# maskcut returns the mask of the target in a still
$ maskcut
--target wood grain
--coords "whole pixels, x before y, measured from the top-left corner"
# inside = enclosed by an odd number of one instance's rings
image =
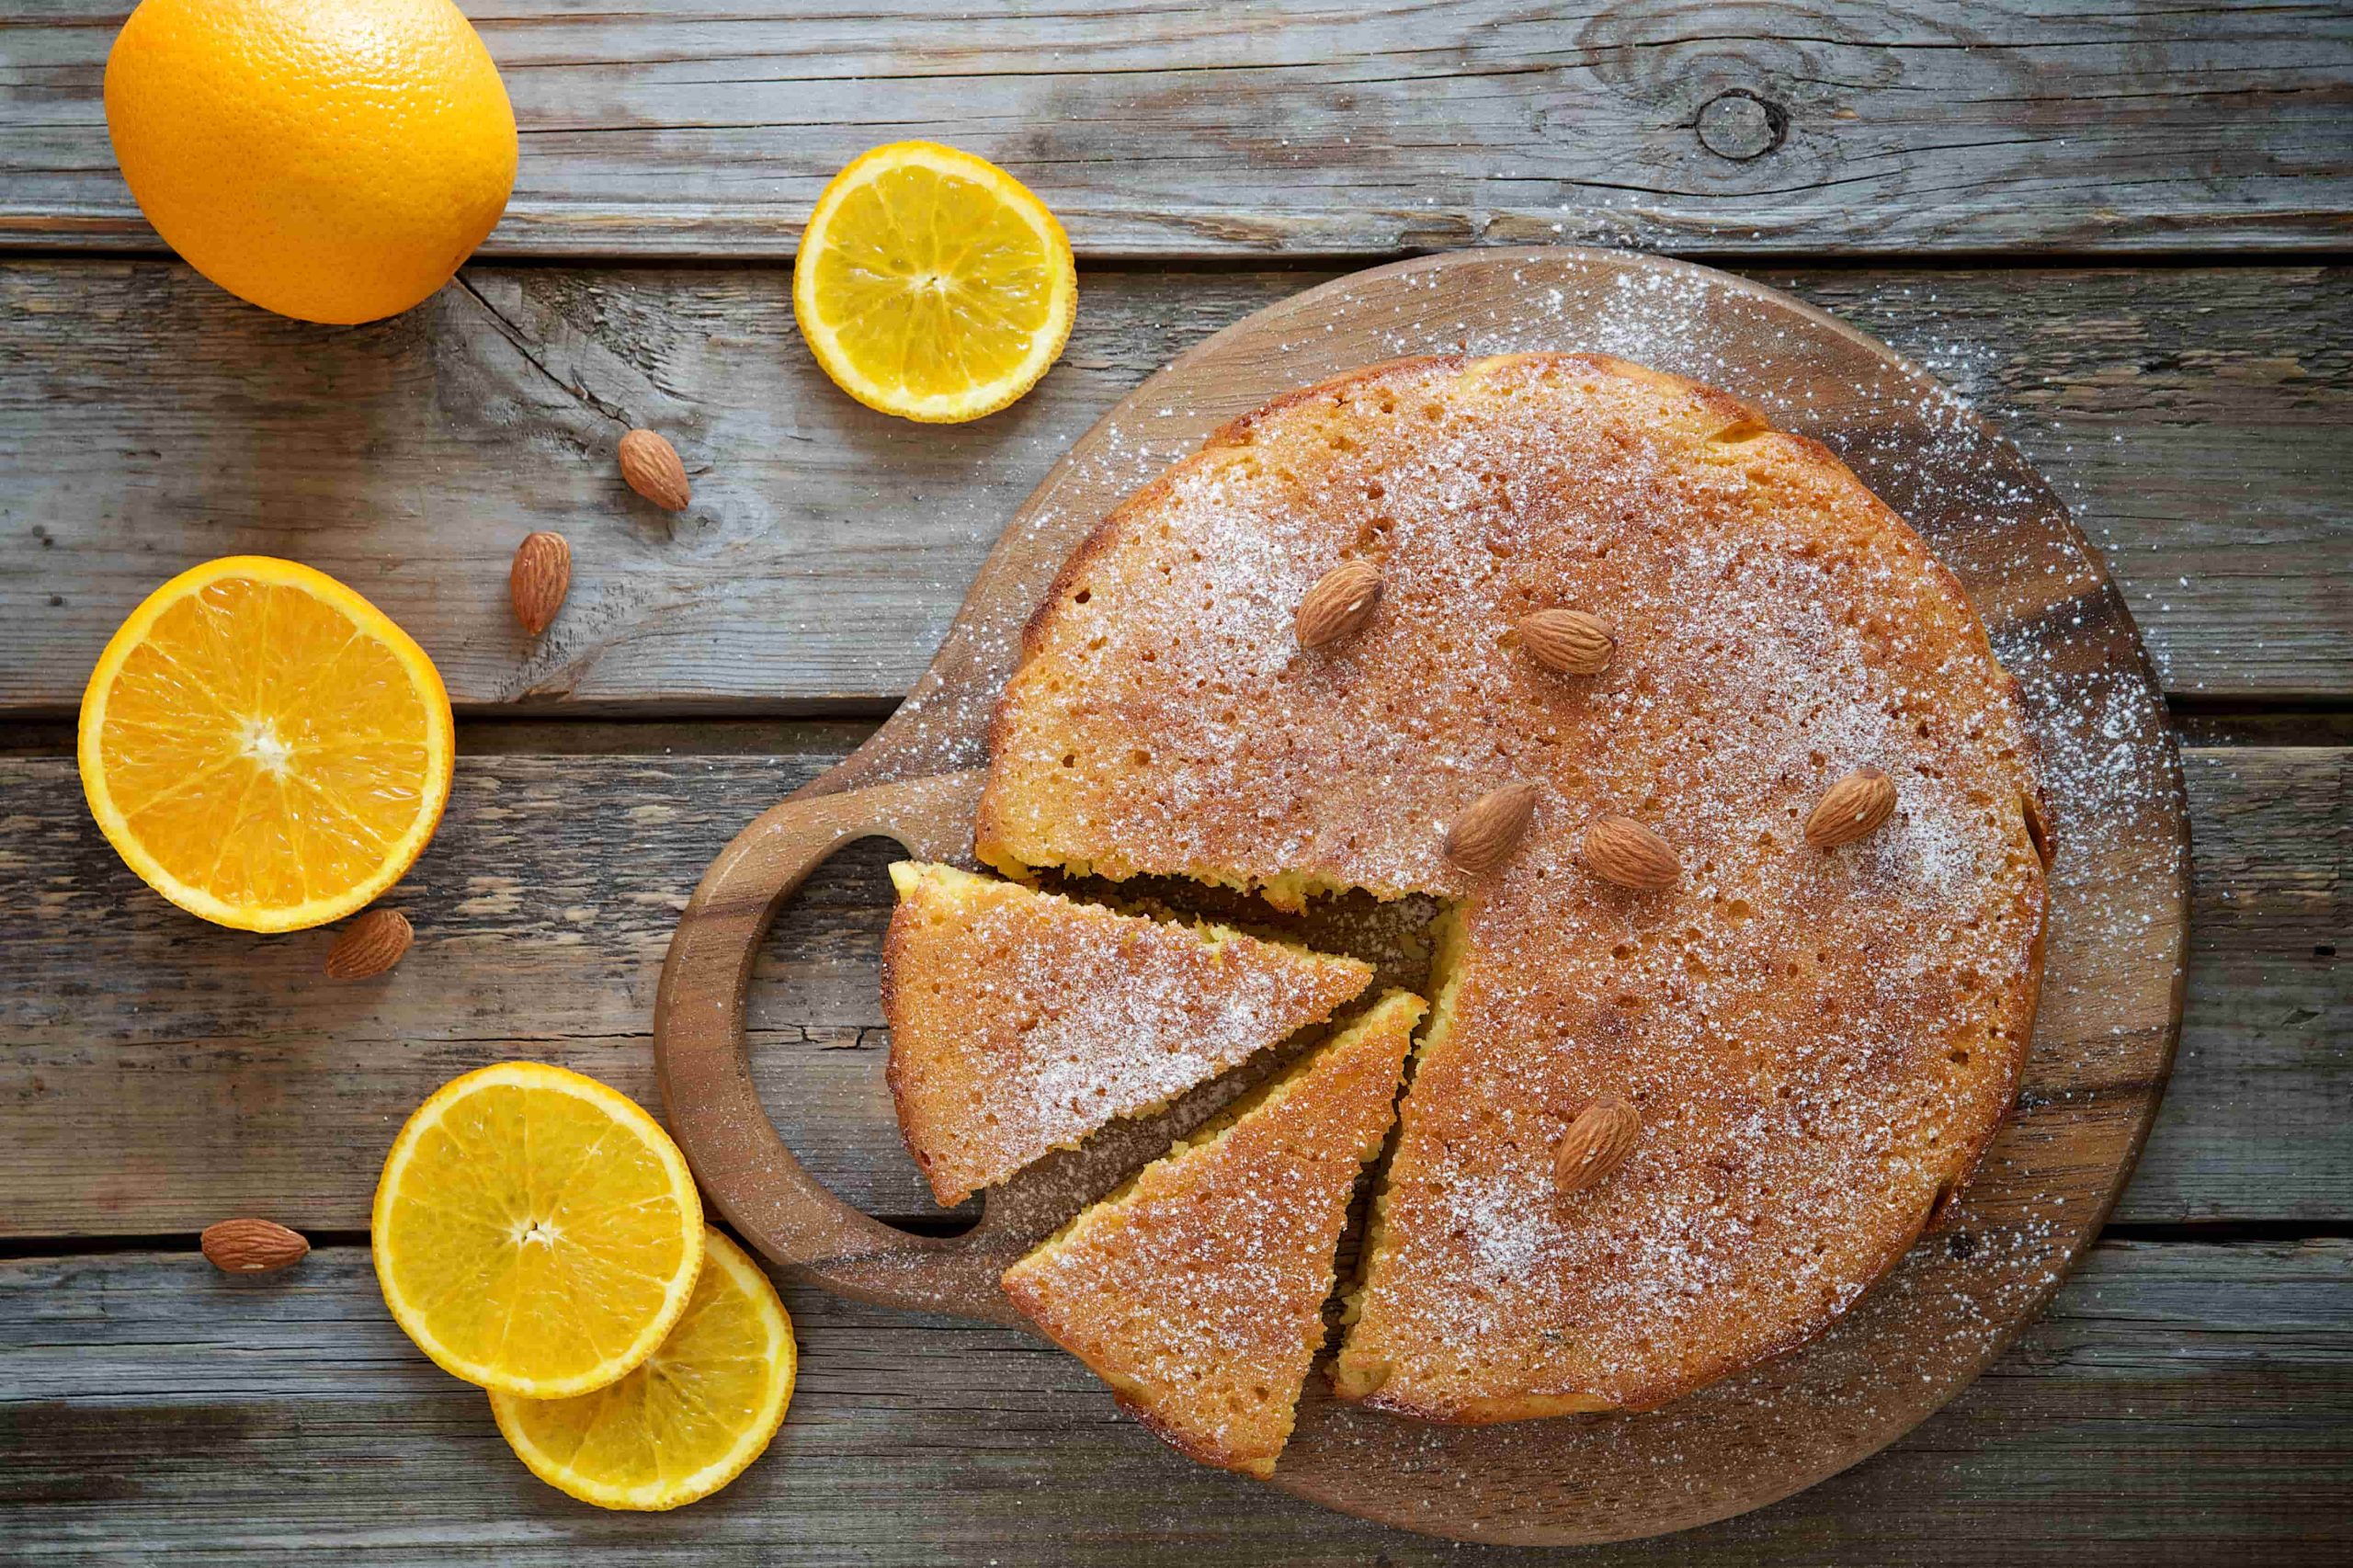
[[[320,974],[328,932],[261,938],[208,926],[168,907],[123,869],[90,822],[69,759],[0,757],[0,883],[25,892],[0,903],[0,1146],[12,1150],[0,1233],[22,1237],[188,1233],[261,1204],[300,1228],[361,1227],[380,1159],[402,1117],[446,1077],[506,1055],[558,1060],[654,1104],[648,1030],[655,978],[676,914],[707,860],[755,812],[841,759],[861,726],[778,724],[754,755],[485,755],[473,748],[501,733],[469,728],[449,812],[436,841],[389,903],[411,915],[418,940],[399,969],[375,982],[337,984]],[[2351,978],[2333,949],[2353,926],[2349,751],[2332,748],[2200,748],[2186,756],[2195,842],[2195,945],[2176,1079],[2118,1219],[2134,1222],[2336,1221],[2353,1212]],[[876,993],[892,848],[878,840],[837,856],[795,898],[765,948],[751,1004],[756,1082],[789,1142],[834,1191],[879,1216],[924,1220],[939,1214],[899,1143],[881,1075],[887,1041]],[[573,738],[619,747],[633,732],[580,725]]]
[[[585,1551],[635,1562],[824,1565],[938,1563],[1424,1565],[1466,1562],[1464,1550],[1361,1523],[1180,1460],[1124,1417],[1076,1361],[1018,1332],[866,1308],[787,1284],[802,1359],[792,1412],[770,1452],[719,1496],[671,1516],[601,1514],[540,1485],[504,1450],[480,1393],[442,1375],[410,1346],[381,1309],[364,1249],[331,1246],[269,1281],[225,1280],[189,1252],[0,1262],[0,1554],[15,1563],[122,1559],[311,1562],[340,1551],[377,1562],[574,1563]],[[1691,1533],[1577,1554],[1578,1563],[1777,1565],[2209,1563],[2224,1549],[2270,1567],[2341,1562],[2341,1489],[2353,1461],[2353,1338],[2342,1305],[2353,1284],[2353,1242],[2100,1244],[2021,1341],[1950,1407],[1878,1456],[1787,1503]],[[1563,1561],[1557,1553],[1486,1548],[1474,1560],[1499,1568]]]
[[[2347,994],[2348,597],[2353,269],[2281,265],[2286,252],[2342,251],[2353,175],[2353,20],[2341,6],[1836,6],[1519,10],[1499,4],[1176,10],[1142,1],[997,17],[930,7],[779,18],[760,0],[672,8],[472,4],[526,125],[524,179],[493,256],[786,258],[815,188],[850,153],[896,135],[938,135],[1006,161],[1059,208],[1089,257],[1166,257],[1167,270],[1090,271],[1073,352],[1029,400],[975,428],[916,433],[848,407],[814,375],[790,328],[782,269],[479,267],[404,322],[340,332],[269,320],[171,265],[21,252],[156,251],[113,170],[96,102],[99,62],[129,0],[22,0],[1,17],[0,284],[0,1227],[17,1237],[179,1235],[240,1207],[351,1232],[400,1113],[449,1074],[506,1053],[568,1061],[652,1098],[645,1018],[668,926],[701,863],[750,813],[842,756],[869,725],[686,717],[881,711],[922,667],[1004,517],[1102,408],[1197,338],[1324,275],[1183,269],[1183,257],[1286,260],[1564,236],[1814,267],[1757,273],[1895,344],[2002,422],[2104,551],[2191,733],[2197,920],[2175,1081],[2117,1222],[2322,1231],[2303,1243],[2104,1242],[2018,1346],[1944,1413],[1866,1464],[1759,1514],[1580,1561],[1965,1564],[2341,1561],[2353,1415]],[[807,1357],[800,1401],[776,1453],[722,1497],[666,1518],[594,1514],[532,1483],[496,1442],[475,1394],[433,1373],[385,1321],[358,1250],[329,1245],[279,1287],[222,1281],[186,1250],[0,1264],[0,1559],[572,1562],[584,1546],[627,1562],[1460,1562],[1466,1554],[1187,1467],[1120,1416],[1074,1362],[1005,1331],[869,1310],[788,1286]],[[511,723],[470,727],[453,819],[398,901],[420,913],[420,951],[372,990],[323,980],[324,936],[244,938],[176,916],[114,863],[82,813],[61,728],[103,635],[144,590],[191,560],[248,547],[298,555],[347,577],[419,631],[475,713],[660,714],[662,724]],[[883,1109],[873,977],[888,854],[866,845],[818,874],[765,949],[754,1006],[757,1084],[786,1133],[835,1188],[880,1213],[936,1218]],[[590,593],[535,647],[501,618],[506,553],[538,526],[586,541]],[[699,502],[675,527],[620,490],[609,447],[639,417],[680,438]],[[2268,264],[2119,271],[2015,265],[2022,256],[2158,252]]]
[[[1791,15],[1761,0],[1690,9],[1453,0],[1443,6],[1172,7],[1143,0],[989,16],[935,2],[792,16],[765,0],[714,0],[682,15],[660,6],[515,0],[472,10],[514,97],[524,151],[515,198],[490,246],[502,255],[787,256],[822,183],[858,152],[901,137],[945,138],[1003,163],[1041,192],[1089,256],[1385,253],[1475,243],[1571,240],[1744,255],[1799,251],[2212,251],[2341,245],[2353,191],[2347,108],[2353,24],[2330,4],[2148,7],[2024,0],[1848,0]],[[0,243],[153,247],[109,155],[97,89],[121,0],[19,0],[0,81]]]
[[[241,307],[181,267],[148,263],[18,260],[0,274],[0,535],[19,568],[0,577],[0,712],[69,713],[102,642],[141,597],[182,565],[240,550],[295,556],[348,581],[420,637],[461,703],[482,710],[789,712],[874,709],[898,698],[923,668],[1006,517],[1083,429],[1148,372],[1205,335],[1325,277],[1283,272],[1089,273],[1069,355],[1021,404],[972,426],[916,428],[857,407],[824,381],[797,338],[782,273],[764,270],[575,271],[479,267],[406,318],[357,330],[306,327]],[[2003,423],[2107,555],[2171,691],[2213,702],[2353,697],[2353,601],[2341,569],[2353,529],[2343,429],[2353,421],[2353,268],[1819,270],[1758,274],[1893,343]],[[516,543],[540,528],[565,533],[576,554],[571,600],[545,639],[526,639],[506,604],[506,572]],[[696,503],[675,521],[625,490],[613,454],[620,434],[636,423],[665,429],[686,455]]]

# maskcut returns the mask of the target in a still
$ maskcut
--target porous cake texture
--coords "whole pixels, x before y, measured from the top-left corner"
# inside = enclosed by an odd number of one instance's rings
[[[1204,1463],[1268,1476],[1293,1426],[1296,1401],[1325,1332],[1323,1307],[1334,1290],[1334,1255],[1361,1165],[1378,1152],[1392,1123],[1400,1071],[1425,1002],[1409,993],[1392,992],[1353,1025],[1076,1219],[1003,1276],[1006,1292],[1041,1329],[1106,1381],[1120,1403],[1173,1447]]]
[[[882,995],[892,1041],[887,1076],[905,1141],[941,1204],[952,1206],[1058,1148],[1072,1147],[1114,1119],[1145,1113],[1305,1028],[1325,1021],[1370,984],[1370,965],[1245,935],[1216,925],[1188,925],[1128,915],[941,865],[900,862],[890,869],[900,897],[885,941]]]
[[[1032,622],[995,720],[978,850],[998,867],[1184,876],[1259,891],[1280,907],[1339,887],[1447,900],[1438,997],[1415,1070],[1335,1380],[1343,1395],[1438,1420],[1485,1421],[1659,1403],[1816,1334],[1900,1256],[1989,1142],[2011,1099],[2037,1003],[2045,905],[2043,805],[2016,690],[1951,573],[1827,449],[1698,384],[1594,355],[1403,360],[1291,394],[1234,423],[1120,508],[1074,553]],[[1605,1182],[1560,1191],[1555,1152],[1581,1107],[1613,1095],[1640,1112],[1632,1150]],[[1482,797],[1522,780],[1536,787],[1533,823],[1499,864],[1477,875],[1446,857],[1446,826]],[[1369,623],[1309,652],[1293,619],[1311,585],[1352,559],[1377,565],[1382,590]],[[1894,813],[1860,840],[1824,850],[1805,840],[1804,819],[1835,781],[1875,767],[1895,785]],[[1554,608],[1602,617],[1616,650],[1600,674],[1560,675],[1519,645],[1518,621]],[[1672,856],[1670,884],[1641,892],[1597,875],[1584,835],[1599,818],[1632,818]]]

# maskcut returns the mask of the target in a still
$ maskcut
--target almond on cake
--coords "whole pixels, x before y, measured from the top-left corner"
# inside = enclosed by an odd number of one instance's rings
[[[900,862],[890,869],[900,896],[884,945],[883,1008],[892,1034],[888,1076],[904,1137],[941,1204],[951,1207],[1057,1149],[1072,1147],[1113,1119],[1146,1113],[1305,1028],[1324,1022],[1369,986],[1371,966],[1208,924],[1181,924],[1122,913],[937,864]]]
[[[1414,1028],[1427,1009],[1418,995],[1392,991],[1360,1019],[1078,1217],[1002,1277],[1007,1296],[1047,1334],[1107,1381],[1120,1403],[1170,1445],[1201,1462],[1267,1477],[1290,1433],[1302,1384],[1324,1337],[1323,1308],[1334,1287],[1334,1255],[1360,1166],[1378,1152],[1392,1120],[1396,1086]]]

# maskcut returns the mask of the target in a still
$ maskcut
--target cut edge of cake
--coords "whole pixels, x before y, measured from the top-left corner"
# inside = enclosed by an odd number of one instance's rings
[[[1441,1420],[1437,1414],[1383,1401],[1379,1394],[1392,1369],[1390,1362],[1364,1352],[1356,1343],[1356,1332],[1376,1267],[1386,1254],[1385,1221],[1393,1188],[1393,1163],[1383,1163],[1370,1203],[1356,1271],[1342,1294],[1341,1345],[1327,1370],[1335,1395],[1343,1401],[1424,1419]],[[1406,1089],[1427,1064],[1443,1055],[1449,1043],[1466,937],[1460,904],[1449,904],[1432,924],[1435,949],[1429,975],[1434,999],[1403,1074]],[[1573,1394],[1520,1399],[1514,1420],[1595,1413],[1619,1408],[1591,1396]],[[1409,1091],[1400,1096],[1398,1127],[1415,1113]]]
[[[1336,1256],[1352,1199],[1366,1165],[1380,1153],[1393,1124],[1404,1067],[1429,1005],[1415,993],[1393,989],[1328,1040],[1252,1091],[1068,1221],[1002,1275],[1002,1286],[1010,1300],[1050,1338],[1077,1358],[1108,1386],[1116,1401],[1168,1446],[1200,1462],[1264,1478],[1270,1476],[1295,1424],[1297,1401],[1313,1360],[1327,1338],[1324,1309],[1337,1284]],[[1282,1343],[1283,1366],[1261,1386],[1250,1384],[1259,1418],[1239,1433],[1231,1426],[1213,1426],[1185,1407],[1185,1394],[1214,1380],[1204,1376],[1191,1391],[1166,1385],[1113,1362],[1111,1345],[1091,1341],[1086,1331],[1086,1300],[1057,1301],[1044,1276],[1056,1264],[1120,1237],[1106,1233],[1142,1224],[1153,1199],[1176,1198],[1186,1177],[1213,1167],[1232,1139],[1279,1127],[1287,1106],[1313,1113],[1314,1087],[1324,1074],[1341,1080],[1359,1059],[1374,1062],[1387,1058],[1382,1090],[1354,1129],[1345,1176],[1307,1199],[1320,1210],[1313,1253],[1302,1251],[1318,1271],[1313,1290],[1264,1304],[1256,1320],[1297,1329],[1297,1341]],[[1236,1367],[1230,1354],[1212,1362],[1213,1372],[1233,1376],[1237,1388],[1263,1368]],[[1152,1290],[1146,1276],[1133,1281],[1139,1292]],[[1339,1175],[1308,1169],[1303,1179]]]
[[[1189,864],[1178,870],[1146,869],[1131,860],[1080,856],[1026,862],[1006,846],[992,843],[975,850],[983,861],[1008,880],[1033,887],[1040,873],[1051,872],[1070,880],[1094,879],[1116,884],[1148,875],[1183,880],[1207,888],[1228,890],[1261,899],[1276,913],[1295,917],[1305,911],[1310,900],[1364,893],[1387,903],[1430,892],[1421,887],[1327,878],[1296,870],[1258,876],[1208,862]]]
[[[1336,1394],[1346,1402],[1359,1403],[1375,1392],[1387,1375],[1387,1365],[1350,1359],[1350,1339],[1360,1316],[1374,1266],[1385,1245],[1385,1220],[1393,1187],[1388,1161],[1380,1168],[1367,1212],[1355,1272],[1342,1293],[1341,1346],[1327,1371]],[[1412,1114],[1410,1088],[1425,1063],[1446,1048],[1460,986],[1459,969],[1464,936],[1459,906],[1449,905],[1432,923],[1434,944],[1429,981],[1433,998],[1403,1069],[1397,1123]]]

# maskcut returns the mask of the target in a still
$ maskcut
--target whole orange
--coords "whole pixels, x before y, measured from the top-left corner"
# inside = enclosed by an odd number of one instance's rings
[[[209,279],[250,302],[295,318],[339,324],[374,320],[409,309],[443,285],[499,220],[514,181],[518,145],[511,105],[487,49],[451,0],[142,0],[113,43],[105,77],[106,113],[119,165],[140,207],[165,242]]]

